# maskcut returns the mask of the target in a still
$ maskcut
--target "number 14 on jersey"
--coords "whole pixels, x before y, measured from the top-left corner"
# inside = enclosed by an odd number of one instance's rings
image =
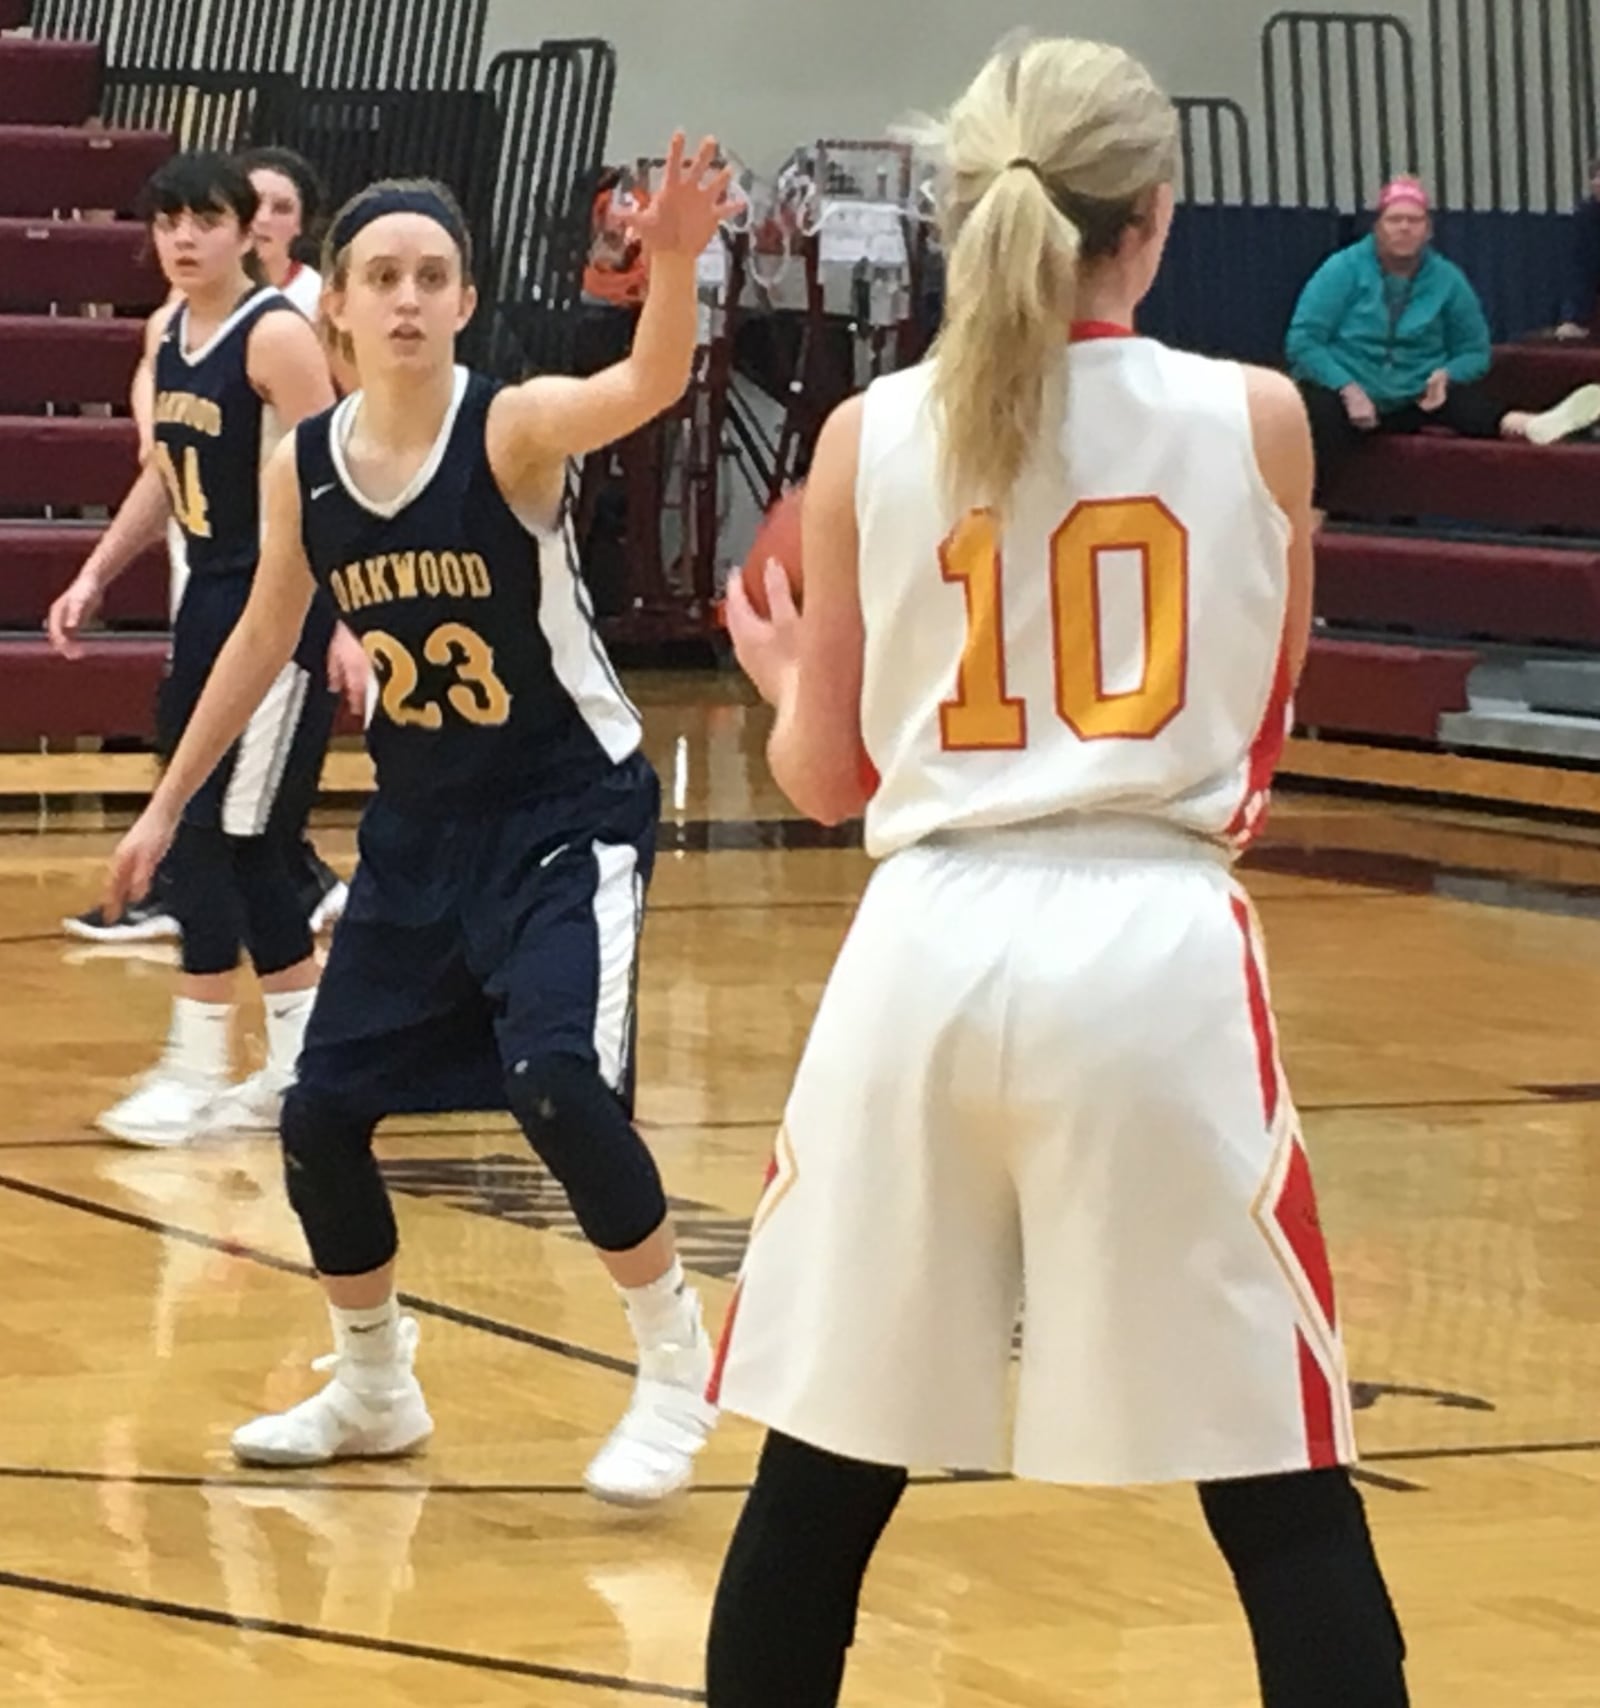
[[[1187,683],[1188,530],[1155,498],[1081,501],[1054,531],[1048,547],[1056,713],[1081,740],[1152,738],[1168,725],[1184,705]],[[1019,750],[1028,743],[1028,705],[1008,691],[1004,599],[1005,568],[998,521],[991,510],[969,511],[942,544],[939,555],[944,580],[962,585],[966,601],[967,627],[956,692],[940,708],[942,744],[947,751]],[[1101,594],[1102,554],[1134,553],[1142,564],[1143,677],[1127,691],[1106,689],[1106,636]]]

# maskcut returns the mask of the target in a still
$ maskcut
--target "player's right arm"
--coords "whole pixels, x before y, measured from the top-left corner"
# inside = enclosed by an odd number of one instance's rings
[[[145,329],[142,355],[130,386],[130,411],[138,433],[139,461],[142,468],[148,463],[154,447],[155,377],[156,352],[173,314],[183,297],[175,289],[166,302],[148,318]]]
[[[247,605],[213,666],[205,688],[174,755],[142,816],[117,848],[108,871],[105,898],[108,919],[116,919],[126,901],[145,896],[157,865],[170,845],[186,805],[241,734],[275,679],[294,654],[316,586],[302,543],[299,487],[292,432],[274,452],[263,478],[264,540]]]
[[[79,634],[98,612],[107,588],[143,551],[163,537],[171,512],[170,495],[151,452],[154,444],[154,355],[179,298],[175,295],[146,322],[143,357],[131,383],[130,404],[139,438],[140,472],[113,521],[69,587],[51,605],[46,624],[53,649],[70,660],[82,656]]]
[[[68,588],[52,603],[46,623],[53,649],[69,660],[82,656],[78,635],[97,613],[107,588],[142,552],[162,538],[172,509],[167,486],[153,458],[141,471],[109,527]]]
[[[1314,453],[1306,407],[1297,387],[1283,373],[1247,366],[1245,374],[1255,453],[1265,484],[1289,520],[1292,531],[1288,549],[1288,595],[1285,634],[1292,686],[1298,683],[1308,652],[1314,604],[1314,546],[1315,520],[1313,512]]]
[[[684,137],[678,133],[669,148],[662,186],[637,216],[637,233],[651,263],[650,285],[629,353],[623,360],[584,378],[542,374],[498,393],[488,419],[488,458],[505,495],[553,512],[563,491],[566,463],[630,435],[680,400],[689,383],[698,341],[698,258],[738,204],[727,198],[732,169],[715,165],[716,144],[708,137],[686,163]]]

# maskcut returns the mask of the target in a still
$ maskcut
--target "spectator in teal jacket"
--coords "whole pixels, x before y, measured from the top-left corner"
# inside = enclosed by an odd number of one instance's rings
[[[1505,437],[1546,445],[1589,428],[1600,418],[1600,386],[1585,386],[1555,408],[1540,414],[1505,409],[1482,387],[1491,363],[1490,333],[1479,299],[1464,273],[1432,247],[1432,221],[1426,192],[1416,179],[1401,177],[1384,188],[1372,236],[1330,257],[1305,286],[1286,339],[1290,369],[1305,396],[1317,451],[1320,488],[1364,437],[1382,432],[1412,433],[1431,426],[1478,438]]]

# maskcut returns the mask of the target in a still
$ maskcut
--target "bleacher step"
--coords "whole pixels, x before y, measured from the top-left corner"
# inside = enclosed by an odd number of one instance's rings
[[[1439,740],[1450,747],[1505,751],[1533,757],[1585,762],[1600,765],[1600,719],[1537,712],[1526,706],[1484,701],[1463,712],[1445,713],[1439,721]]]
[[[1523,689],[1528,704],[1534,711],[1600,718],[1600,660],[1535,660],[1527,662],[1522,673]]]

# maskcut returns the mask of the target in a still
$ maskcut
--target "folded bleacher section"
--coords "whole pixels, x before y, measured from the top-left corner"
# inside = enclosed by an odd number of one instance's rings
[[[167,577],[164,553],[150,552],[115,585],[106,608],[107,632],[88,640],[88,658],[70,668],[51,656],[40,631],[45,612],[93,548],[105,513],[120,502],[137,472],[136,435],[124,409],[141,346],[142,317],[161,302],[165,289],[140,224],[127,217],[146,178],[175,148],[170,134],[88,127],[101,101],[105,63],[99,44],[3,35],[0,39],[0,741],[8,746],[91,737],[149,737],[165,644]],[[13,29],[26,21],[14,0],[0,18]]]

